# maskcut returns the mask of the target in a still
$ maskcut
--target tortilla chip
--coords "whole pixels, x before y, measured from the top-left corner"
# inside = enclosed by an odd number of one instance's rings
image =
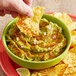
[[[76,54],[76,46],[75,46],[70,50],[69,51],[71,52],[75,54]]]
[[[66,64],[60,64],[60,63],[54,67],[49,68],[37,71],[33,72],[31,76],[58,76],[63,75],[68,65]]]
[[[34,71],[31,76],[52,76],[50,75],[54,76],[58,76],[57,75],[54,70],[54,67],[49,67],[51,68],[42,69],[44,70]]]
[[[76,35],[76,31],[71,31],[71,35],[74,36],[72,35]]]
[[[72,24],[68,26],[69,30],[71,31],[76,29],[76,22],[73,22]]]
[[[67,75],[68,74],[76,73],[76,67],[67,67],[66,71],[63,73]]]
[[[44,7],[35,7],[37,8],[32,8],[34,15],[32,18],[25,17],[20,15],[18,16],[18,20],[16,24],[17,24],[17,26],[20,30],[22,32],[26,35],[30,37],[34,36],[39,35],[39,23],[44,11]]]
[[[70,76],[76,76],[76,72],[69,75]]]
[[[69,25],[73,23],[72,19],[65,13],[56,13],[56,11],[53,15],[61,20],[67,25]]]
[[[71,73],[69,74],[65,74],[62,76],[76,76],[76,73]]]
[[[69,50],[65,56],[62,61],[64,62],[64,63],[69,65],[69,64],[73,66],[76,66],[76,54],[70,51]]]
[[[59,75],[63,75],[68,65],[66,64],[60,64],[54,67],[55,71],[56,74]]]
[[[54,73],[54,68],[52,67],[50,68],[49,68],[37,71],[34,71],[31,76],[52,76],[50,75],[55,76],[56,76],[58,75]]]
[[[76,35],[72,36],[71,37],[71,46],[75,46],[76,44]]]

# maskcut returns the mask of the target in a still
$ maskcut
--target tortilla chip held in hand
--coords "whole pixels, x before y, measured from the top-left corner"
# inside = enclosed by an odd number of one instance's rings
[[[26,35],[30,37],[39,35],[39,24],[40,20],[43,15],[44,9],[44,7],[34,7],[36,8],[32,8],[34,16],[31,18],[26,17],[19,15],[18,18],[17,23],[16,23],[18,28],[19,28],[21,32],[22,32]]]

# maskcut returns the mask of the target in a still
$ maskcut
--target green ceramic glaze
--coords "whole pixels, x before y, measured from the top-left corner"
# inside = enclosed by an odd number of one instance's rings
[[[51,21],[57,24],[61,27],[62,27],[64,33],[67,39],[67,46],[64,52],[60,55],[55,58],[45,61],[31,61],[25,60],[13,54],[8,48],[6,43],[6,39],[5,36],[7,32],[12,24],[16,23],[17,19],[17,18],[14,19],[7,24],[3,31],[3,37],[2,35],[3,44],[6,50],[8,55],[14,62],[23,67],[30,68],[28,69],[33,69],[37,70],[47,68],[53,66],[57,64],[62,60],[65,55],[65,54],[68,50],[70,46],[71,42],[71,36],[69,31],[67,27],[64,23],[65,22],[63,22],[57,18],[53,16],[48,14],[44,14],[43,17],[44,18],[45,18],[49,21]]]

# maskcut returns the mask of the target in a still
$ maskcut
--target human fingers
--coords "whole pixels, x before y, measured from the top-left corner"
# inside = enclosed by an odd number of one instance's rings
[[[10,9],[13,11],[17,12],[22,15],[24,16],[33,17],[33,11],[32,11],[31,7],[30,7],[26,4],[25,4],[23,0],[18,1],[20,0],[14,0],[14,2],[10,3]]]
[[[0,9],[0,16],[4,16],[5,15],[4,10]]]
[[[4,9],[4,13],[6,14],[10,14],[10,10]]]
[[[12,18],[13,16],[14,18],[18,16],[18,13],[14,11],[11,11]]]

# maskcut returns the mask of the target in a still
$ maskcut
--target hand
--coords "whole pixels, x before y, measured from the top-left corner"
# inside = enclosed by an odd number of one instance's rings
[[[13,16],[11,17],[15,17],[19,14],[18,13],[25,16],[32,17],[33,16],[33,12],[31,8],[32,2],[32,0],[0,0],[0,16],[4,16],[6,14],[11,14]]]

